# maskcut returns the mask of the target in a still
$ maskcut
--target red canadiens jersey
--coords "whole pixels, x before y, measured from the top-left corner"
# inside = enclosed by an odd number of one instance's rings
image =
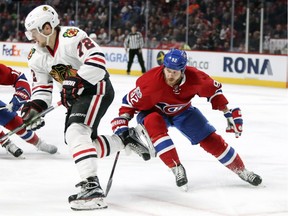
[[[20,72],[14,70],[2,64],[0,64],[0,85],[10,85],[14,87],[15,89],[21,87],[25,88],[29,94],[31,91],[30,86],[24,74]]]
[[[179,85],[172,87],[165,83],[163,70],[163,66],[159,66],[154,68],[147,72],[137,79],[135,88],[126,95],[123,99],[123,104],[119,111],[121,115],[127,112],[132,118],[136,111],[153,110],[170,116],[174,116],[182,112],[191,106],[191,99],[196,95],[200,97],[206,97],[212,104],[212,109],[223,109],[229,103],[222,93],[220,83],[214,80],[207,74],[193,67],[187,66],[182,80]]]

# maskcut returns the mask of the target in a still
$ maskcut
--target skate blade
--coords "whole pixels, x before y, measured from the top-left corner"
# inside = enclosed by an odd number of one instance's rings
[[[125,154],[128,156],[132,154],[132,150],[128,147],[125,147],[124,151],[125,149]]]
[[[186,192],[187,192],[189,188],[188,189],[188,184],[186,184],[184,185],[179,187],[181,191]]]
[[[24,155],[22,154],[17,157],[11,154],[12,153],[7,153],[7,155],[10,155],[8,156],[14,159],[26,159]]]
[[[26,159],[25,156],[21,155],[15,158],[19,159]]]
[[[103,198],[92,198],[94,199],[77,200],[71,201],[70,204],[71,209],[76,211],[87,210],[104,209],[108,207],[108,206],[104,200]]]

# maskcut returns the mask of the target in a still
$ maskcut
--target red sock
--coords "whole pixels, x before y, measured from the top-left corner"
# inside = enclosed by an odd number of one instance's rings
[[[24,140],[29,143],[35,145],[38,143],[39,137],[32,131],[27,131],[26,128],[25,128],[15,133],[19,136]],[[20,126],[23,124],[23,121],[21,117],[17,116],[15,116],[14,119],[13,119],[9,122],[4,127],[11,131]]]

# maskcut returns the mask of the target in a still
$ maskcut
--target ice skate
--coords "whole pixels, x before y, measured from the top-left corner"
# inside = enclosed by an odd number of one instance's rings
[[[81,191],[77,194],[71,195],[68,199],[69,202],[72,210],[90,210],[107,208],[108,207],[104,200],[105,196],[103,191],[99,183],[98,176],[93,176],[95,177],[90,177],[86,180],[81,182],[76,185],[76,187],[81,187]]]
[[[11,154],[15,157],[19,157],[23,154],[23,150],[18,147],[13,143],[12,142],[9,138],[2,146],[3,147]]]
[[[126,131],[122,132],[119,136],[123,142],[125,146],[129,147],[130,149],[136,153],[146,161],[150,159],[151,157],[149,151],[149,150],[146,146],[141,140],[136,132],[134,128],[130,128]]]
[[[252,172],[247,170],[248,169],[244,169],[244,170],[238,172],[238,176],[243,180],[249,183],[254,186],[257,186],[261,184],[262,182],[262,178],[258,175]]]
[[[182,189],[182,190],[186,192],[187,190],[188,192],[188,180],[186,174],[186,172],[184,166],[182,164],[178,164],[180,165],[171,168],[172,171],[176,178],[176,185]]]
[[[36,143],[36,148],[41,151],[51,154],[55,154],[58,150],[56,146],[50,144],[44,143],[46,142],[40,139],[39,140],[37,144]]]

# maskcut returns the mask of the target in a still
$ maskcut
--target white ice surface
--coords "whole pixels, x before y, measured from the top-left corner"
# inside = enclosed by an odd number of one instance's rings
[[[146,162],[136,155],[127,155],[122,151],[114,174],[112,187],[106,201],[109,207],[104,210],[100,210],[76,212],[71,210],[67,200],[69,195],[79,191],[73,186],[80,181],[79,177],[67,147],[63,141],[63,127],[65,115],[65,110],[62,106],[45,116],[46,126],[38,131],[38,135],[49,143],[57,145],[60,153],[56,155],[49,155],[38,151],[15,135],[10,138],[24,150],[25,159],[16,159],[6,153],[4,149],[0,149],[0,216],[87,216],[97,215],[108,216],[221,216],[288,216],[288,144],[287,140],[288,128],[288,90],[271,88],[231,85],[224,84],[223,91],[230,102],[229,107],[239,106],[242,110],[244,121],[244,133],[238,140],[231,134],[225,133],[226,121],[221,112],[213,111],[205,99],[196,98],[192,101],[206,116],[228,143],[235,148],[242,158],[247,168],[261,175],[263,179],[262,185],[258,187],[251,186],[217,162],[215,158],[205,152],[198,146],[192,146],[178,131],[171,129],[169,133],[174,141],[181,160],[186,169],[189,181],[189,192],[183,192],[177,188],[173,174],[168,169],[157,157]],[[111,75],[116,94],[114,101],[101,123],[99,129],[99,134],[111,134],[110,122],[117,114],[122,97],[129,89],[133,88],[136,77],[131,76]],[[105,190],[115,155],[99,160],[98,167],[98,174],[103,189]],[[0,99],[9,102],[13,92],[13,88],[0,86]],[[55,90],[54,97],[54,102],[59,101],[59,93]],[[135,120],[131,120],[131,126],[135,125]],[[28,77],[27,69],[20,69],[25,71]]]

